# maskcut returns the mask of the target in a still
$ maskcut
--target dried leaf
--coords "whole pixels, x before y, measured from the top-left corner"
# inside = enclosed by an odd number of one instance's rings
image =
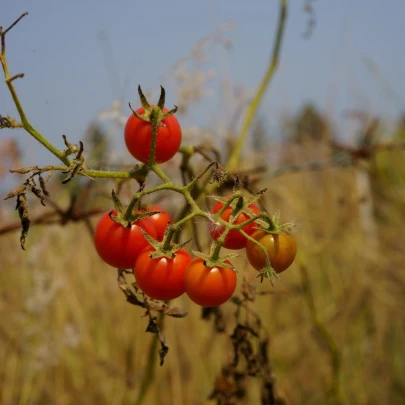
[[[43,194],[49,197],[50,195],[51,194],[47,191],[46,186],[46,182],[42,177],[41,175],[38,175],[40,186],[42,190]]]
[[[25,247],[24,247],[27,234],[28,234],[30,222],[28,208],[28,206],[25,193],[22,193],[17,196],[17,201],[16,210],[18,210],[19,215],[21,222],[22,229],[20,239],[21,248],[25,251]]]
[[[160,366],[163,366],[164,362],[164,360],[169,350],[169,348],[164,340],[160,340],[161,344],[161,349],[159,350],[160,362]]]
[[[44,195],[42,191],[42,190],[35,186],[36,185],[31,184],[30,187],[31,191],[35,196],[39,198],[42,205],[45,206],[47,206],[46,205],[44,201]],[[33,183],[35,184],[35,183],[32,178]]]
[[[23,184],[17,187],[13,190],[8,193],[4,199],[5,200],[6,200],[13,197],[17,196],[17,195],[25,193],[26,189],[26,184]]]
[[[155,333],[159,333],[159,329],[156,320],[158,318],[154,317],[150,317],[146,330],[146,332]]]
[[[9,128],[17,128],[21,126],[22,125],[8,115],[5,117],[0,115],[0,129]]]
[[[53,173],[53,169],[51,169],[47,175],[44,181],[45,181],[45,184],[48,182]]]
[[[182,318],[187,316],[188,314],[187,312],[178,307],[172,307],[165,311],[165,313],[166,315],[171,316],[177,318]]]
[[[38,166],[33,166],[29,167],[13,169],[8,170],[12,173],[25,174],[35,170],[38,170]]]
[[[153,300],[147,297],[145,297],[145,300],[144,300],[146,308],[151,311],[162,312],[167,311],[165,310],[169,309],[168,305],[161,301],[159,301]]]

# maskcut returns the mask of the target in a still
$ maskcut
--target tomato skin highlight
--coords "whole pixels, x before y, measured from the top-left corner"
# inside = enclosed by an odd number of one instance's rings
[[[174,299],[180,296],[185,292],[184,279],[184,273],[187,266],[191,262],[191,257],[185,249],[181,249],[176,252],[174,258],[161,257],[154,259],[150,258],[150,254],[154,252],[154,248],[150,246],[145,248],[140,254],[137,259],[134,266],[134,273],[137,284],[144,293],[151,298],[159,300],[169,300]]]
[[[268,253],[271,265],[276,272],[280,273],[286,270],[293,262],[295,258],[297,250],[297,246],[295,238],[290,234],[274,234],[268,233],[258,230],[252,234],[251,237],[261,243]],[[258,245],[251,241],[248,241],[246,251],[249,263],[257,270],[262,270],[266,265],[266,257]]]
[[[156,239],[156,232],[153,223],[147,218],[142,219],[133,223],[131,228],[127,228],[115,222],[110,218],[110,214],[115,217],[117,211],[113,210],[104,214],[99,221],[95,229],[94,236],[94,242],[97,252],[103,261],[112,266],[118,268],[127,269],[132,268],[138,255],[146,247],[150,245],[142,234],[141,228],[152,237]]]
[[[155,205],[152,206],[147,210],[151,212],[156,211],[160,211],[160,214],[156,214],[149,217],[149,218],[153,223],[155,227],[156,233],[156,238],[159,242],[163,240],[164,233],[169,222],[173,224],[173,220],[169,213],[163,208],[159,206]]]
[[[146,164],[149,162],[151,150],[152,136],[152,123],[141,120],[132,113],[127,122],[124,131],[125,141],[128,151],[138,160]],[[163,126],[158,127],[157,132],[155,154],[155,162],[162,163],[171,159],[179,149],[182,138],[182,134],[180,125],[175,115],[172,115],[162,120]],[[141,115],[145,112],[143,108],[140,108],[135,111]],[[168,111],[165,107],[162,111],[166,112]]]
[[[247,246],[247,240],[239,231],[235,230],[231,230],[227,235],[225,240],[222,246],[228,249],[236,250],[244,248]],[[223,226],[210,226],[210,232],[211,236],[215,241],[220,237],[224,230]],[[244,232],[250,235],[257,229],[254,228],[258,225],[254,222],[251,222],[242,228]],[[233,224],[236,225],[247,221],[250,217],[244,213],[241,213],[236,219]],[[228,222],[232,213],[232,207],[227,207],[221,216],[221,218]],[[224,205],[222,202],[217,202],[214,206],[211,211],[214,214],[218,212]],[[255,204],[250,204],[249,208],[255,215],[260,213],[259,207]]]
[[[235,290],[237,282],[236,272],[232,269],[223,267],[209,267],[204,265],[204,259],[197,257],[190,262],[185,271],[184,277],[185,291],[191,300],[197,304],[204,307],[214,307],[222,304],[231,298]]]

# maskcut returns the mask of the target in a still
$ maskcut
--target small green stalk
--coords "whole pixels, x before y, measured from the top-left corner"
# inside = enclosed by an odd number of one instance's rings
[[[228,199],[227,200],[216,214],[219,217],[224,213],[226,209],[230,206],[235,199],[239,199],[236,205],[236,208],[232,210],[232,215],[235,215],[242,207],[243,209],[243,195],[239,193],[235,193]]]
[[[150,115],[150,121],[152,125],[152,134],[151,151],[148,164],[151,168],[155,165],[156,143],[158,127],[161,125],[159,121],[160,109],[159,105],[155,107],[154,106]]]
[[[171,225],[164,239],[162,249],[163,251],[171,249],[170,248],[172,243],[171,241],[174,235],[182,225],[190,220],[194,217],[200,214],[196,212],[193,212],[188,215],[175,223]]]

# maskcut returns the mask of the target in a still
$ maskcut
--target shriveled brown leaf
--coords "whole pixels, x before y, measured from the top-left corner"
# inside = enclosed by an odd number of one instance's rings
[[[25,193],[22,193],[17,196],[17,203],[16,208],[18,211],[21,222],[22,229],[20,239],[21,248],[25,251],[25,243],[26,239],[29,229],[30,221],[28,209],[28,206]]]
[[[27,185],[26,184],[22,184],[14,189],[8,193],[4,199],[5,200],[6,200],[13,197],[17,196],[17,195],[25,193]]]

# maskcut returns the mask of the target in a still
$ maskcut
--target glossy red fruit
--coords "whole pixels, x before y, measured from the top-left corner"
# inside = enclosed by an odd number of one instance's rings
[[[148,217],[153,223],[155,227],[156,231],[156,238],[158,241],[162,241],[164,234],[165,231],[169,222],[173,224],[173,221],[170,215],[165,209],[160,206],[156,205],[152,205],[148,210],[150,212],[157,211],[155,212],[160,211],[160,213]]]
[[[138,160],[146,164],[149,162],[152,140],[152,123],[141,120],[132,113],[127,122],[124,131],[126,145],[129,152]],[[182,134],[180,125],[175,115],[172,115],[162,120],[162,126],[158,127],[157,132],[155,155],[155,162],[162,163],[171,159],[179,149],[182,138]],[[141,116],[145,112],[143,108],[139,108],[136,112]],[[163,109],[164,113],[169,110]]]
[[[205,265],[202,258],[197,257],[190,262],[185,271],[184,277],[185,291],[191,300],[201,306],[210,307],[219,306],[231,298],[235,290],[237,282],[236,272],[232,269],[224,267],[210,267]]]
[[[139,287],[145,294],[151,298],[159,300],[169,300],[174,299],[180,296],[185,292],[184,279],[184,273],[187,266],[191,262],[191,257],[185,249],[181,249],[176,251],[173,258],[163,257],[153,259],[149,256],[156,250],[152,247],[147,247],[141,252],[136,261],[134,267],[134,273],[136,281]]]
[[[112,210],[104,214],[99,221],[95,229],[94,236],[94,241],[96,249],[100,257],[108,264],[114,267],[125,269],[132,268],[139,254],[149,243],[144,237],[141,230],[142,229],[153,238],[156,238],[156,232],[153,223],[147,218],[142,219],[134,222],[130,228],[126,228],[120,224],[113,221],[109,215],[116,216],[116,211]]]

